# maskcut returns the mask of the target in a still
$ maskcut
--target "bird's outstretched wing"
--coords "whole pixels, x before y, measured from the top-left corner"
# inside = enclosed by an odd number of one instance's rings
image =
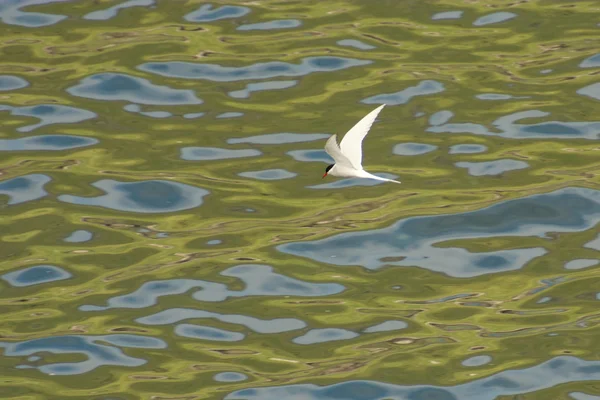
[[[334,160],[336,165],[344,166],[350,168],[354,168],[353,164],[350,161],[341,151],[337,143],[337,135],[333,134],[327,141],[325,145],[325,150]]]
[[[341,151],[351,163],[354,168],[360,170],[362,169],[362,142],[379,113],[386,104],[383,104],[365,116],[354,126],[346,133],[340,144]]]

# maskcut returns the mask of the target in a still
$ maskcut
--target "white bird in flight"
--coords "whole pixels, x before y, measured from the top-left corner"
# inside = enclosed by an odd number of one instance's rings
[[[354,177],[375,179],[375,180],[401,183],[401,182],[376,176],[365,171],[362,166],[362,142],[379,113],[386,104],[383,104],[365,116],[354,126],[347,132],[338,147],[336,134],[332,135],[327,141],[325,145],[325,151],[334,159],[335,163],[328,166],[323,177],[324,178],[328,175],[343,177]]]

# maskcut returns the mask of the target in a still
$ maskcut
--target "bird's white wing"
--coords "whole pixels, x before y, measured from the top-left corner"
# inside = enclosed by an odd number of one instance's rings
[[[337,135],[333,134],[327,141],[325,145],[325,150],[334,160],[336,165],[344,166],[350,168],[354,168],[352,163],[348,159],[341,151],[337,143]]]
[[[383,104],[365,116],[354,126],[346,133],[340,144],[341,151],[351,163],[354,168],[361,170],[362,168],[362,142],[379,113],[386,104]]]

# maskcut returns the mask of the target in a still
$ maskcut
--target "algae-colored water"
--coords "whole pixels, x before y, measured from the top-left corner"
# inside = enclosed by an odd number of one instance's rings
[[[0,1],[0,382],[2,399],[269,399],[313,400],[600,399],[600,178],[600,7],[598,1],[383,1],[254,1],[102,0],[96,1],[8,0]],[[371,172],[402,181],[402,186],[367,180],[320,179],[330,161],[322,146],[333,132],[340,136],[369,111],[386,103],[364,144],[364,166]]]

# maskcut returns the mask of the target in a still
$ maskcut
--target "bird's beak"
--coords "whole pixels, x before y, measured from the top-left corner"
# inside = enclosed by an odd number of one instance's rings
[[[327,171],[322,177],[323,180],[328,174]]]

